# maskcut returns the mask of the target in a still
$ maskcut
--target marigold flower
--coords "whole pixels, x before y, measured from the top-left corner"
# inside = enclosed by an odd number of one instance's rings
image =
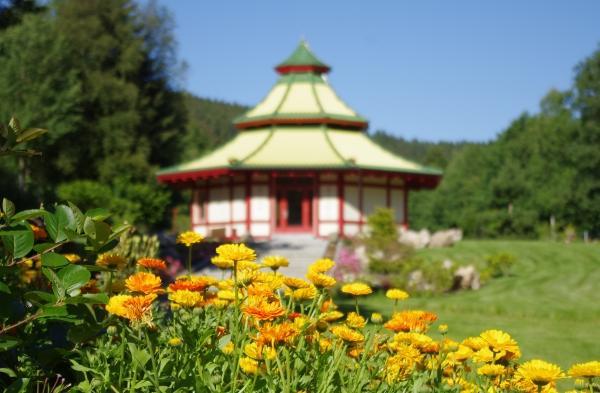
[[[208,276],[184,276],[179,278],[173,283],[169,284],[169,291],[185,290],[194,291],[203,291],[208,287],[212,285],[216,285],[218,282],[218,280],[212,277]]]
[[[204,239],[204,237],[198,233],[194,231],[185,231],[187,232],[180,233],[177,237],[176,242],[179,244],[183,244],[187,247],[191,247],[194,244],[201,243]]]
[[[81,257],[79,255],[70,253],[72,254],[63,254],[64,257],[71,263],[77,263],[81,261]]]
[[[283,279],[283,283],[287,286],[293,289],[304,288],[310,287],[311,284],[299,278],[291,277],[284,277]]]
[[[256,360],[262,360],[264,359],[271,360],[275,359],[277,355],[276,351],[273,347],[264,345],[256,342],[251,342],[253,343],[246,344],[244,348],[244,353],[249,357]]]
[[[488,345],[487,344],[486,342],[483,338],[479,337],[469,337],[465,339],[464,339],[461,344],[469,348],[474,351],[477,351]]]
[[[222,260],[229,261],[233,264],[242,261],[247,261],[251,262],[256,260],[256,254],[254,250],[248,247],[244,244],[226,244],[219,246],[216,250],[217,256]]]
[[[354,296],[358,296],[367,295],[372,293],[372,291],[371,287],[366,284],[358,282],[354,283],[343,285],[341,291],[345,293],[350,294]]]
[[[247,315],[253,317],[258,320],[272,320],[283,315],[284,315],[285,311],[279,300],[271,301],[261,297],[249,297],[246,301],[242,307],[242,312]]]
[[[201,293],[195,291],[185,290],[176,290],[169,293],[168,297],[171,302],[175,303],[180,306],[188,308],[196,307],[202,305],[203,297]]]
[[[286,258],[282,256],[272,255],[274,256],[268,256],[264,258],[262,262],[264,266],[266,266],[270,268],[275,271],[281,267],[285,267],[289,266],[289,260]]]
[[[159,270],[166,270],[167,267],[165,261],[162,260],[157,258],[141,258],[136,261],[138,265],[148,269]]]
[[[373,312],[371,316],[371,321],[374,323],[378,323],[376,324],[383,322],[383,317],[380,313],[374,312]]]
[[[239,365],[243,372],[247,374],[251,374],[253,375],[258,374],[258,362],[255,360],[251,358],[247,357],[242,357],[239,361]]]
[[[502,375],[505,373],[506,369],[503,365],[497,364],[485,364],[477,369],[477,374],[492,377],[494,377]]]
[[[233,268],[234,265],[233,261],[230,260],[217,255],[211,258],[211,263],[217,267],[218,268],[224,270]]]
[[[521,356],[520,350],[515,340],[508,334],[499,330],[488,330],[481,333],[480,336],[489,346],[492,351],[496,360],[504,359],[508,360],[517,359]]]
[[[309,270],[306,277],[312,282],[315,287],[320,288],[327,288],[332,287],[336,284],[336,280],[332,277],[321,273],[314,272]]]
[[[342,312],[334,310],[335,311],[331,311],[321,314],[319,318],[327,322],[332,322],[337,320],[343,317],[344,315]]]
[[[351,312],[347,315],[346,324],[348,327],[358,329],[363,328],[366,324],[366,319],[361,316],[355,312]]]
[[[393,356],[391,356],[387,359],[384,371],[386,380],[389,384],[399,381],[407,379],[413,370],[416,364],[421,360],[422,356],[418,350],[409,346],[404,346],[400,352]]]
[[[101,290],[97,287],[97,280],[95,279],[90,279],[85,285],[80,288],[81,293],[97,293]]]
[[[128,319],[133,323],[144,323],[151,324],[152,314],[151,309],[152,303],[156,298],[156,294],[150,294],[148,295],[138,296],[120,295],[114,296],[109,299],[106,309],[109,313]]]
[[[219,290],[217,293],[218,298],[222,300],[230,301],[234,301],[235,299],[235,295],[233,291],[229,290]]]
[[[568,371],[568,375],[574,378],[596,378],[600,377],[600,361],[591,361],[589,362],[576,364],[572,365]]]
[[[446,334],[448,331],[448,325],[446,324],[440,324],[438,327],[438,331],[442,334]]]
[[[229,341],[228,343],[224,345],[221,349],[222,352],[226,354],[230,354],[233,352],[234,348],[234,346],[233,342]]]
[[[105,253],[98,256],[96,261],[96,265],[108,268],[114,268],[120,270],[124,268],[127,264],[127,260],[123,257],[116,254]]]
[[[397,300],[404,300],[408,298],[409,298],[409,294],[406,292],[402,290],[398,289],[390,289],[386,291],[386,297],[390,299]]]
[[[350,357],[356,359],[360,357],[360,356],[363,352],[363,348],[359,347],[353,347],[355,346],[348,348],[347,352],[345,353]]]
[[[34,239],[37,240],[43,240],[47,238],[47,233],[44,228],[31,224],[30,225],[31,229],[34,235]]]
[[[270,286],[266,284],[254,282],[246,288],[248,296],[256,296],[268,298],[275,298],[275,294]]]
[[[307,300],[311,300],[315,298],[317,294],[317,289],[313,286],[309,286],[311,287],[304,288],[300,288],[293,291],[292,295],[294,299],[300,301]]]
[[[565,377],[559,366],[541,360],[535,359],[524,363],[518,367],[516,374],[524,379],[528,380],[538,386],[543,386],[554,382],[558,379]]]
[[[324,259],[319,259],[309,266],[308,269],[309,272],[320,273],[324,273],[328,271],[334,267],[336,263],[332,260],[328,258],[322,258]]]
[[[391,320],[384,324],[384,327],[390,330],[397,332],[402,331],[406,332],[410,331],[417,332],[425,332],[430,324],[434,322],[437,318],[435,314],[430,312],[418,310],[407,310],[394,314]]]
[[[364,342],[364,336],[360,333],[343,325],[338,325],[334,326],[330,329],[333,334],[346,342],[355,343]]]
[[[298,329],[293,323],[287,322],[282,322],[284,323],[274,325],[270,323],[267,323],[262,326],[258,327],[259,333],[256,341],[266,345],[269,345],[273,346],[280,343],[290,343],[299,333]]]
[[[133,296],[127,295],[117,295],[111,297],[108,302],[106,306],[106,311],[112,314],[125,318],[127,318],[127,309],[123,306],[124,302]]]
[[[132,292],[137,292],[146,294],[155,293],[160,293],[164,291],[161,288],[162,281],[159,277],[151,273],[143,272],[139,272],[133,275],[132,275],[126,279],[125,284],[128,290]]]
[[[178,346],[182,344],[183,342],[183,340],[181,338],[175,337],[168,340],[168,344],[172,346]]]
[[[326,338],[320,338],[319,341],[319,348],[321,353],[323,353],[331,349],[333,345],[332,341]]]

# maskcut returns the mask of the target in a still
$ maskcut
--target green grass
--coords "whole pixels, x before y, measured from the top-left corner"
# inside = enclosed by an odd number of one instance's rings
[[[452,248],[420,250],[417,254],[425,258],[440,259],[450,258],[458,264],[469,263],[482,267],[486,256],[503,251],[510,252],[518,258],[511,272],[511,276],[492,280],[478,291],[465,291],[431,297],[414,297],[402,303],[401,307],[434,311],[439,315],[439,323],[448,323],[450,337],[458,340],[491,328],[501,329],[511,334],[520,344],[524,359],[541,358],[568,368],[572,363],[600,359],[600,245],[566,244],[534,241],[463,241]],[[389,316],[392,311],[392,304],[382,293],[361,300],[362,311],[379,311]],[[340,300],[345,305],[349,304],[347,300]]]

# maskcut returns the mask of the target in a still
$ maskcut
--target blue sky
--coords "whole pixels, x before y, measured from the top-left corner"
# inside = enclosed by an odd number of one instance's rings
[[[370,130],[383,129],[396,135],[427,140],[490,140],[523,111],[535,112],[542,97],[552,88],[565,89],[571,86],[575,65],[600,47],[600,0],[542,0],[452,1],[448,0],[380,1],[274,1],[268,0],[232,1],[158,0],[173,12],[180,59],[188,63],[183,87],[199,96],[251,105],[258,103],[278,78],[272,67],[290,54],[303,36],[315,53],[333,68],[329,80],[340,96],[362,115],[370,119]]]

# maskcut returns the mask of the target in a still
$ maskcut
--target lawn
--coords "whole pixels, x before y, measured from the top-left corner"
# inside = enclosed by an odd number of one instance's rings
[[[540,358],[554,362],[564,367],[576,362],[600,359],[600,245],[568,244],[533,241],[463,241],[452,248],[420,250],[417,254],[425,258],[440,259],[449,258],[458,263],[472,263],[482,267],[485,256],[502,251],[510,252],[518,258],[511,276],[493,280],[478,291],[467,291],[432,297],[414,297],[403,303],[403,307],[429,310],[438,313],[440,322],[450,324],[449,337],[458,339],[477,334],[486,329],[495,328],[507,331],[516,339],[522,348],[523,359]],[[380,293],[363,300],[364,311],[380,311],[388,315],[392,313],[392,304]]]

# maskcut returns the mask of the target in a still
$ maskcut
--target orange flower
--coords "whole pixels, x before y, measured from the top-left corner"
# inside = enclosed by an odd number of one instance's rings
[[[288,322],[284,322],[280,324],[274,325],[267,323],[260,327],[258,327],[259,333],[258,337],[256,337],[256,341],[265,345],[269,345],[273,346],[279,343],[290,343],[299,333],[298,328],[292,323]]]
[[[208,287],[217,284],[218,280],[212,277],[206,276],[194,276],[190,278],[189,276],[184,276],[186,277],[179,278],[173,283],[169,285],[169,291],[185,290],[192,291],[202,291]]]
[[[430,312],[418,310],[409,310],[407,311],[403,311],[394,314],[392,319],[385,324],[384,327],[396,332],[402,331],[406,332],[410,331],[419,332],[425,332],[430,324],[437,320],[437,315]]]
[[[162,270],[166,270],[166,264],[163,260],[155,258],[141,258],[137,260],[137,264],[148,269]]]
[[[133,292],[138,292],[146,294],[157,293],[162,293],[163,291],[161,288],[161,278],[151,273],[139,272],[127,278],[125,284],[128,289]]]
[[[34,235],[34,239],[37,240],[43,240],[47,238],[47,233],[44,228],[31,224],[30,225],[30,226]]]
[[[106,307],[108,312],[130,320],[133,323],[142,323],[151,324],[152,316],[151,307],[153,302],[156,298],[156,294],[148,294],[150,295],[139,296],[119,295],[111,297]]]
[[[251,316],[258,320],[272,320],[283,315],[285,311],[281,304],[279,300],[271,301],[262,297],[258,297],[249,297],[246,302],[244,306],[242,306],[242,310],[246,315]]]

